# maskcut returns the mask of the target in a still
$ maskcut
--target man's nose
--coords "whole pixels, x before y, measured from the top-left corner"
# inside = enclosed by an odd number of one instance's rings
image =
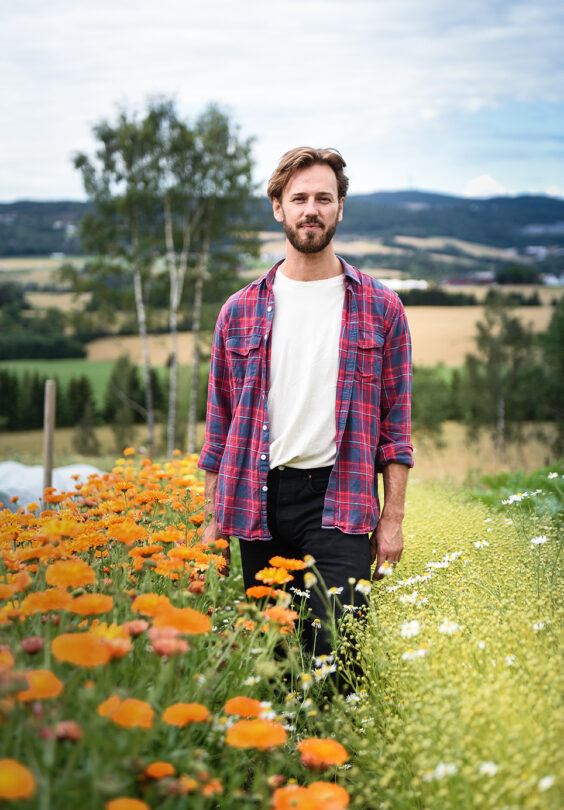
[[[315,198],[311,197],[312,198],[307,198],[306,203],[304,214],[310,217],[317,216],[318,212],[317,204]]]

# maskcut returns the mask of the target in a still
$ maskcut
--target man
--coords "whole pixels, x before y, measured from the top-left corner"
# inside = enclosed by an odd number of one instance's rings
[[[343,171],[346,164],[337,150],[299,147],[284,154],[267,187],[275,219],[283,225],[286,238],[286,257],[263,276],[232,296],[220,311],[215,331],[210,374],[205,442],[198,463],[206,472],[207,525],[202,540],[239,538],[245,588],[258,584],[253,577],[276,555],[297,559],[312,554],[329,595],[311,589],[310,604],[314,618],[327,619],[327,599],[363,604],[362,588],[355,590],[354,581],[370,579],[371,564],[376,560],[375,579],[382,565],[396,565],[403,550],[402,527],[407,471],[413,464],[410,430],[411,346],[405,314],[398,295],[336,256],[332,240],[342,216],[348,181]],[[315,653],[324,654],[332,650],[329,634],[321,632],[315,643]],[[376,474],[382,473],[385,503],[380,516]],[[300,588],[303,580],[298,573],[294,584]],[[313,634],[305,642],[313,650]]]

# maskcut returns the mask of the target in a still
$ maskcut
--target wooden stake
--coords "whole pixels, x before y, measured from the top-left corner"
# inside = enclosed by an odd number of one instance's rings
[[[53,456],[54,436],[56,401],[56,380],[46,380],[45,384],[44,403],[44,466],[43,489],[47,488],[52,486]]]

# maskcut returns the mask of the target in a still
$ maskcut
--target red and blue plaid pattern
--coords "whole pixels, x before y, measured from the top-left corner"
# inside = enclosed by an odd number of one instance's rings
[[[342,260],[345,278],[345,294],[340,342],[336,405],[336,458],[326,493],[322,525],[351,534],[362,534],[374,530],[379,516],[377,472],[392,461],[413,467],[413,449],[410,441],[411,361],[411,341],[404,309],[396,293]],[[215,510],[218,527],[222,533],[246,540],[271,540],[267,522],[267,478],[269,470],[269,423],[267,406],[270,360],[270,337],[275,305],[272,285],[279,262],[266,274],[232,296],[222,308],[215,328],[209,383],[205,442],[198,463],[200,468],[218,473]]]

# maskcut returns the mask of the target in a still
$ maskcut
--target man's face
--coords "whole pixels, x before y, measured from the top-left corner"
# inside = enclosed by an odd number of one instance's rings
[[[326,164],[315,164],[299,170],[293,175],[284,189],[281,199],[273,201],[273,210],[276,221],[282,222],[287,239],[296,250],[302,253],[318,253],[326,248],[334,236],[338,222],[342,220],[343,199],[338,200],[337,180],[332,168]]]

